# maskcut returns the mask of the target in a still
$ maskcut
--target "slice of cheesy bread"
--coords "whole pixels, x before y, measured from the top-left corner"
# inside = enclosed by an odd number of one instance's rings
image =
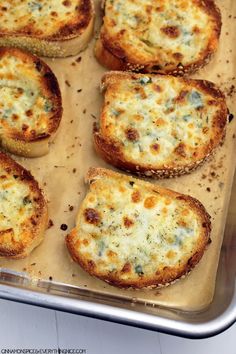
[[[44,155],[49,151],[49,144],[58,129],[62,114],[62,103],[60,89],[56,77],[48,66],[41,60],[37,57],[31,54],[15,48],[8,48],[0,47],[0,144],[6,149],[13,153],[19,155],[32,157]]]
[[[0,151],[0,239],[0,257],[15,258],[21,258],[25,257],[43,240],[45,229],[47,228],[48,220],[47,206],[42,193],[37,183],[30,173],[5,154]]]
[[[105,14],[104,21],[95,49],[95,54],[99,62],[110,69],[115,70],[126,70],[148,72],[168,73],[181,75],[193,72],[207,63],[212,55],[217,50],[221,28],[221,15],[213,0],[127,0],[106,0],[104,7]]]
[[[192,197],[180,194],[153,184],[107,170],[99,168],[94,168],[89,170],[87,178],[90,185],[90,189],[81,205],[76,222],[76,226],[66,238],[66,244],[73,259],[90,274],[118,287],[132,288],[152,287],[168,285],[189,272],[200,260],[210,240],[210,232],[211,228],[210,217],[201,203]]]
[[[227,119],[227,108],[224,96],[213,83],[201,80],[193,80],[172,76],[139,74],[119,72],[109,72],[102,79],[102,89],[106,92],[100,120],[100,126],[95,125],[94,132],[94,141],[97,152],[109,163],[119,168],[142,175],[157,177],[172,177],[191,172],[211,155],[223,140],[225,135]]]
[[[0,9],[0,46],[12,46],[26,49],[41,56],[56,57],[63,57],[75,55],[85,48],[93,33],[94,15],[94,9],[92,0],[36,0],[32,1],[24,0],[6,0],[1,2]]]

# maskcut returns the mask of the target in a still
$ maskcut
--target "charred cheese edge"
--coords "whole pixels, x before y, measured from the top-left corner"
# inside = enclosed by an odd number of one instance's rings
[[[101,31],[100,36],[95,49],[95,53],[99,61],[110,69],[115,70],[126,70],[168,73],[181,74],[192,72],[207,63],[212,55],[217,50],[221,29],[221,13],[212,0],[175,0],[171,1],[163,0],[156,1],[148,0],[106,0],[104,21]]]
[[[90,189],[80,207],[76,222],[76,226],[66,238],[66,244],[73,259],[90,274],[118,287],[133,288],[154,287],[168,285],[189,272],[200,260],[210,239],[210,232],[211,228],[210,217],[200,202],[193,198],[131,177],[100,168],[92,168],[88,174],[88,181],[90,185]]]
[[[60,89],[56,77],[48,66],[39,58],[31,54],[15,48],[2,48],[0,50],[0,143],[9,151],[19,155],[28,156],[39,156],[48,152],[48,144],[52,139],[56,132],[59,126],[62,114],[62,103]]]
[[[46,56],[62,56],[74,55],[85,48],[93,32],[94,16],[94,8],[92,0],[35,0],[31,1],[25,0],[6,0],[0,6],[0,45],[10,45],[29,50],[39,55]]]
[[[0,152],[0,257],[13,258],[21,258],[25,257],[43,240],[44,232],[47,228],[48,218],[46,202],[40,189],[37,183],[30,173],[5,154]]]
[[[201,80],[193,80],[170,76],[137,74],[117,72],[109,72],[102,78],[102,87],[105,92],[104,102],[99,123],[99,127],[95,126],[94,133],[94,141],[96,149],[101,156],[108,162],[119,168],[149,176],[164,177],[171,177],[190,172],[205,161],[215,150],[224,139],[227,121],[227,108],[224,95],[220,91],[213,83]]]

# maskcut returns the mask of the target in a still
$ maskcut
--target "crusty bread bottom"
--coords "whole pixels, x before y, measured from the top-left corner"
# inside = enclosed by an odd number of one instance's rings
[[[93,33],[94,23],[94,19],[92,18],[88,26],[82,33],[76,37],[62,39],[58,39],[51,41],[34,37],[20,36],[9,36],[5,35],[0,36],[0,46],[7,47],[15,47],[27,50],[37,55],[45,57],[66,57],[76,55],[80,52],[85,49],[88,43],[91,38]]]
[[[108,50],[104,46],[100,37],[99,37],[95,45],[94,53],[96,58],[101,65],[111,70],[126,71],[139,72],[143,73],[164,74],[168,74],[176,76],[182,76],[192,74],[209,63],[213,56],[215,52],[210,52],[201,63],[195,63],[184,67],[181,63],[179,66],[170,68],[166,67],[165,70],[160,69],[159,66],[154,63],[152,64],[146,65],[135,63],[130,63],[123,60],[119,58],[114,55]]]

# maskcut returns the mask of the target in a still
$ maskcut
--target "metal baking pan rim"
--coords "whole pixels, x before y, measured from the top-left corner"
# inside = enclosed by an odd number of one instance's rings
[[[187,338],[198,339],[208,338],[216,335],[222,332],[231,326],[236,320],[236,285],[233,298],[224,313],[212,320],[203,323],[193,324],[187,323],[183,321],[169,319],[164,317],[141,313],[126,309],[113,307],[109,305],[101,304],[88,301],[64,297],[56,295],[39,293],[31,290],[17,288],[13,286],[0,284],[0,298],[8,300],[42,307],[81,315],[89,317],[113,322],[145,329],[156,331]]]

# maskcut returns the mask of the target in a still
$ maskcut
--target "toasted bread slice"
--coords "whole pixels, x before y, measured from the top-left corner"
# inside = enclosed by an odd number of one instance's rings
[[[62,114],[62,103],[60,89],[56,77],[48,66],[39,58],[31,54],[15,48],[6,48],[0,47],[0,144],[6,149],[15,154],[30,157],[40,156],[46,154],[49,150],[49,143],[53,138],[59,126]]]
[[[13,46],[28,50],[40,56],[55,57],[63,57],[75,55],[85,48],[93,33],[94,17],[94,9],[92,0],[42,0],[38,1],[16,0],[6,0],[0,7],[0,14],[1,18],[0,27],[0,46]]]
[[[99,38],[95,47],[95,54],[99,62],[106,67],[112,70],[126,70],[181,75],[194,72],[208,62],[217,49],[221,30],[221,15],[213,0],[175,0],[171,1],[167,0],[155,1],[150,0],[146,1],[138,0],[106,0],[104,7],[105,15]]]
[[[102,88],[105,92],[105,100],[101,115],[99,128],[95,124],[94,135],[94,141],[97,152],[109,163],[119,168],[142,175],[151,176],[159,178],[172,177],[191,172],[209,158],[225,137],[227,118],[227,108],[224,96],[213,83],[201,80],[193,80],[171,76],[117,72],[111,72],[102,77]]]
[[[0,196],[1,200],[0,205],[0,257],[13,258],[25,258],[34,248],[40,244],[43,239],[45,230],[48,224],[48,220],[47,205],[38,184],[29,172],[6,155],[0,152]]]
[[[90,184],[90,190],[82,203],[77,217],[76,226],[66,238],[66,244],[73,259],[90,274],[118,287],[132,288],[154,287],[168,285],[189,272],[200,260],[210,240],[210,232],[211,228],[210,217],[200,202],[193,198],[131,177],[100,168],[89,169],[87,179]]]

